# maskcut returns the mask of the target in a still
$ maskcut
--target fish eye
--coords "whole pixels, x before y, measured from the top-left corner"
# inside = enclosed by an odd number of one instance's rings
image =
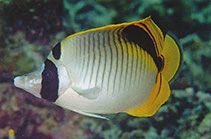
[[[55,75],[51,70],[47,70],[43,72],[43,77],[49,80],[55,79],[54,78],[54,74]]]

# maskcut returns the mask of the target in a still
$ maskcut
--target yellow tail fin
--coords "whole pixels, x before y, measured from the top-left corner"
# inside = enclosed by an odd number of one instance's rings
[[[177,42],[171,35],[167,34],[166,34],[164,42],[164,45],[163,49],[162,54],[164,58],[164,67],[162,71],[163,75],[166,79],[168,82],[172,80],[175,76],[179,70],[182,62],[182,52],[180,46]]]
[[[144,104],[137,108],[132,110],[127,111],[125,112],[133,116],[142,117],[148,117],[154,115],[158,110],[161,106],[161,105],[167,101],[170,95],[170,90],[169,85],[167,81],[162,74],[161,72],[157,77],[157,80],[151,93],[148,99]]]

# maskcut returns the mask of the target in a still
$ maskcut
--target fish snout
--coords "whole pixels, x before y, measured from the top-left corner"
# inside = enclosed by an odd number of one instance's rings
[[[24,90],[31,93],[32,94],[37,97],[41,98],[40,94],[41,86],[42,78],[40,74],[39,75],[35,74],[28,74],[21,76],[17,76],[14,80],[14,84],[15,86]]]
[[[24,83],[24,78],[20,76],[18,76],[14,78],[14,85],[19,88],[23,88],[22,87]]]

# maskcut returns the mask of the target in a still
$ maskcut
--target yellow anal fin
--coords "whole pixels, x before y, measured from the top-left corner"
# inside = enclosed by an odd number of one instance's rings
[[[164,66],[162,72],[164,76],[168,82],[173,79],[178,72],[181,66],[182,60],[182,52],[180,46],[177,42],[170,34],[166,34],[165,38],[163,51],[162,54],[164,58]]]
[[[126,111],[124,111],[130,115],[140,117],[148,117],[153,115],[158,111],[162,104],[166,102],[168,99],[170,95],[170,90],[169,85],[167,81],[161,73],[159,73],[157,77],[157,80],[151,93],[148,99],[144,104],[137,108],[132,110]]]

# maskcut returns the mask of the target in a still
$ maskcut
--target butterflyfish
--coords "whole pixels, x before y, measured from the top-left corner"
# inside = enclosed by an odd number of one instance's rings
[[[81,114],[98,118],[106,118],[98,114],[111,114],[123,112],[133,116],[142,117],[148,117],[154,115],[162,105],[169,99],[170,91],[169,83],[175,76],[178,72],[182,61],[182,54],[180,46],[175,39],[168,33],[164,36],[160,29],[153,21],[150,16],[147,18],[129,23],[125,23],[96,28],[74,34],[69,36],[55,45],[43,64],[35,71],[22,76],[19,76],[14,79],[14,85],[29,92],[38,98],[42,98],[54,103],[62,107],[76,112]]]

